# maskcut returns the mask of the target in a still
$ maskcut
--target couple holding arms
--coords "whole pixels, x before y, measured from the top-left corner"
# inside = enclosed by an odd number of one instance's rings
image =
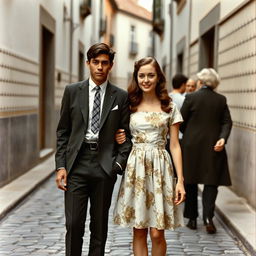
[[[132,82],[127,92],[111,84],[108,80],[108,75],[113,65],[114,53],[110,47],[102,42],[90,47],[87,53],[87,65],[90,71],[90,79],[69,85],[65,89],[62,101],[60,117],[57,129],[56,174],[56,181],[58,188],[65,191],[66,243],[66,256],[81,256],[88,201],[90,201],[90,242],[88,256],[99,256],[104,255],[108,226],[108,215],[113,189],[118,174],[123,174],[123,177],[114,214],[114,222],[122,226],[133,227],[134,232],[133,255],[147,255],[147,233],[149,228],[152,241],[152,255],[166,255],[166,244],[164,236],[164,229],[173,229],[182,224],[182,213],[175,208],[185,199],[185,193],[183,181],[181,151],[178,139],[179,124],[183,119],[170,99],[166,87],[164,75],[159,65],[154,58],[148,57],[135,62]],[[165,149],[167,133],[170,133],[171,139],[170,147],[177,172],[177,184],[174,188],[173,179],[174,175],[170,157]],[[125,129],[126,139],[123,144],[118,144],[115,137],[118,129]]]
[[[166,256],[166,243],[164,235],[164,229],[174,229],[184,224],[181,209],[177,206],[185,200],[185,193],[183,181],[182,160],[178,136],[179,128],[182,118],[177,108],[168,95],[165,77],[157,61],[151,57],[147,57],[135,62],[132,81],[128,88],[128,93],[108,82],[108,75],[113,65],[114,53],[110,47],[102,42],[90,47],[87,53],[87,65],[90,71],[90,79],[66,86],[64,92],[57,132],[56,169],[56,181],[58,188],[65,191],[66,243],[66,256],[81,256],[88,201],[90,202],[90,240],[88,256],[100,256],[104,255],[108,226],[108,215],[113,190],[118,174],[123,175],[114,212],[114,222],[119,225],[133,228],[133,250],[135,256],[141,256],[148,255],[147,236],[149,231],[152,243],[152,256]],[[174,174],[170,156],[165,149],[166,140],[168,132],[170,136],[170,149],[177,174],[177,183],[174,185]],[[120,129],[124,129],[125,133],[117,134]]]

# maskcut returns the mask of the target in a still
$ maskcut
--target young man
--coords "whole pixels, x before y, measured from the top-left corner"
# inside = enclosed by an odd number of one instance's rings
[[[108,221],[108,214],[114,185],[117,177],[117,173],[121,174],[125,168],[128,155],[131,147],[129,127],[129,115],[128,96],[126,92],[108,82],[108,75],[112,67],[115,53],[105,43],[99,43],[90,47],[87,53],[87,65],[90,71],[90,79],[69,85],[65,89],[63,97],[59,123],[57,128],[56,175],[56,181],[58,188],[65,191],[66,243],[66,256],[81,256],[88,201],[90,199],[90,230],[91,234],[90,239],[89,256],[99,256],[104,255],[105,245],[107,237]],[[128,135],[125,143],[121,145],[115,144],[115,133],[119,128],[124,129]]]
[[[177,106],[179,110],[180,110],[185,99],[185,97],[186,96],[182,95],[185,91],[186,89],[186,85],[188,78],[185,76],[181,74],[177,74],[173,77],[172,82],[173,89],[172,91],[169,95],[172,99],[173,101]]]

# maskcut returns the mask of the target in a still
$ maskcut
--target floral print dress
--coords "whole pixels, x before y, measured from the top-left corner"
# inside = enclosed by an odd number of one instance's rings
[[[165,147],[170,126],[176,123],[182,122],[182,117],[176,105],[172,102],[172,110],[170,113],[162,112],[136,112],[131,114],[130,123],[130,128],[132,136],[133,147],[129,156],[126,169],[122,179],[118,196],[114,211],[114,223],[126,227],[133,227],[140,229],[151,227],[161,230],[166,229],[173,229],[183,225],[182,211],[180,206],[175,206],[173,202],[175,193],[174,175],[170,156]]]

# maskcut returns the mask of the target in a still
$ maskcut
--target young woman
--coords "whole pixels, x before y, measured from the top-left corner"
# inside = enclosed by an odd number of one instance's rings
[[[166,255],[166,242],[164,232],[165,229],[173,229],[183,225],[182,211],[177,206],[185,200],[185,192],[183,182],[183,177],[181,151],[178,137],[179,127],[179,123],[182,122],[182,118],[175,104],[172,103],[165,86],[166,82],[165,77],[159,65],[155,59],[151,57],[147,57],[142,59],[135,63],[133,77],[132,81],[128,88],[131,112],[130,123],[130,128],[132,136],[133,147],[129,156],[126,169],[122,181],[114,213],[114,222],[119,225],[127,227],[133,227],[133,250],[135,256],[148,256],[147,236],[149,230],[152,243],[152,256],[162,256]],[[170,137],[170,148],[177,174],[177,185],[174,184],[174,174],[170,156],[165,149],[166,138],[169,131]],[[125,138],[125,134],[120,133],[117,136],[117,142],[122,143]]]

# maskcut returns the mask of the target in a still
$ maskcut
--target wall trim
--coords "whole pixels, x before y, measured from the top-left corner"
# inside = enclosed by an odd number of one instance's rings
[[[220,54],[221,54],[232,49],[237,47],[247,42],[256,38],[256,35],[252,35],[251,37],[247,38],[246,39],[234,44],[233,45],[218,52]]]
[[[220,15],[220,3],[218,3],[200,20],[199,25],[199,37],[203,36],[205,33],[218,24],[219,19]]]
[[[224,66],[228,66],[226,65],[237,63],[243,60],[244,60],[248,59],[252,57],[256,57],[256,52],[254,53],[243,56],[239,58],[237,58],[227,62],[219,64],[218,65],[219,68]]]
[[[245,127],[245,126],[239,124],[239,122],[237,122],[233,121],[233,128],[241,129],[244,130],[256,133],[256,128]]]
[[[249,125],[251,124],[241,122],[233,121],[233,126],[241,128],[250,129],[252,131],[256,132],[256,126],[254,125]]]
[[[237,77],[248,76],[246,75],[256,74],[256,70],[252,71],[249,71],[241,73],[237,73],[232,75],[226,76],[222,76],[221,78],[222,80],[235,78]]]
[[[14,80],[8,79],[4,79],[0,78],[0,84],[1,82],[6,83],[10,83],[22,85],[36,87],[38,87],[39,84],[36,84],[27,82]]]
[[[23,69],[17,68],[16,67],[3,64],[0,64],[0,68],[3,68],[19,72],[29,74],[35,76],[39,76],[39,73],[37,72],[35,72]]]
[[[253,18],[245,23],[232,30],[232,31],[223,36],[219,38],[220,41],[233,34],[243,28],[256,20],[256,16],[255,18]]]
[[[219,19],[218,25],[222,25],[224,23],[233,16],[240,11],[240,9],[244,8],[247,5],[253,2],[252,0],[246,0],[242,3],[232,11],[221,19],[220,21]]]
[[[8,55],[12,57],[14,57],[21,60],[28,62],[35,65],[39,65],[39,63],[33,60],[27,58],[16,53],[9,51],[11,50],[5,50],[7,49],[0,48],[0,53],[2,53],[6,55]]]
[[[250,110],[256,110],[256,106],[252,106],[238,105],[229,105],[229,108],[235,109]]]
[[[249,89],[244,89],[230,90],[218,90],[218,92],[223,93],[247,93],[256,92],[256,88],[252,89],[247,88]]]
[[[34,109],[24,110],[16,110],[10,111],[12,110],[8,111],[0,111],[0,118],[7,118],[17,116],[21,116],[33,114],[38,114],[38,109],[36,108],[32,108]]]

